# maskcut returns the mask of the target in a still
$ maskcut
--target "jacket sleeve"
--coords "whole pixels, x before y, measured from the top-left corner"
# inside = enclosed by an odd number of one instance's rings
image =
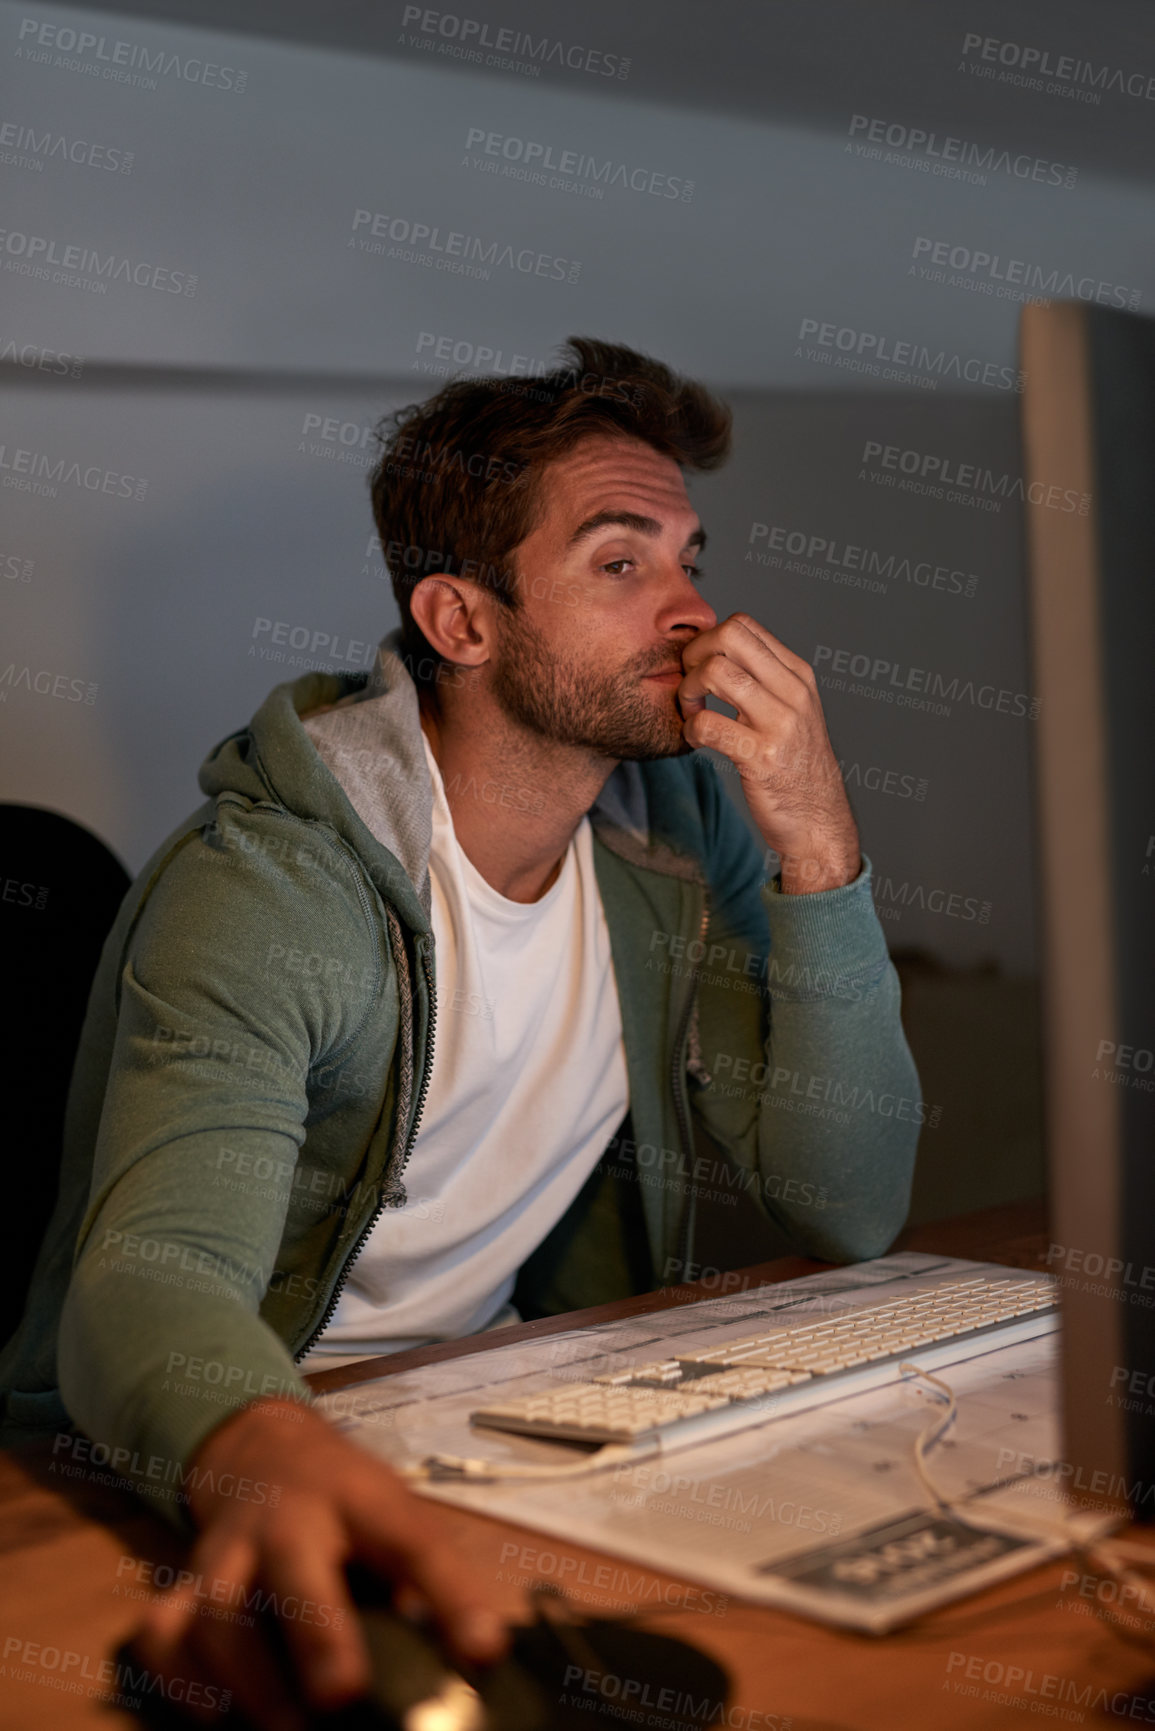
[[[699,766],[708,839],[708,923],[698,981],[699,1080],[690,1082],[691,1105],[713,1137],[746,1170],[748,1191],[799,1247],[821,1258],[848,1262],[883,1254],[906,1220],[919,1130],[927,1115],[900,1018],[900,985],[872,899],[870,860],[850,884],[825,892],[784,894],[778,881],[765,882],[761,855],[746,822],[722,789],[713,767]]]
[[[289,1351],[258,1312],[274,1272],[309,1112],[307,1081],[312,1066],[340,1049],[367,993],[329,986],[324,973],[287,975],[269,962],[291,947],[345,954],[368,940],[354,900],[285,847],[285,818],[249,812],[221,857],[193,836],[160,874],[127,943],[119,973],[115,1038],[95,1150],[92,1186],[61,1321],[57,1364],[62,1399],[73,1418],[160,1511],[178,1519],[190,1454],[227,1415],[262,1394],[309,1398]],[[262,1174],[261,1184],[232,1184],[225,1175],[240,1170]],[[270,1487],[248,1488],[254,1500],[266,1500]]]

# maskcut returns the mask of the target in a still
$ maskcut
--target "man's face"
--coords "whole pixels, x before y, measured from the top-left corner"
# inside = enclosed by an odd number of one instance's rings
[[[680,651],[695,635],[717,623],[715,613],[698,592],[692,578],[705,536],[689,502],[679,465],[639,440],[597,434],[548,468],[542,477],[542,520],[516,550],[517,607],[494,606],[498,644],[491,668],[491,691],[510,717],[543,738],[617,760],[657,758],[688,752],[675,693],[683,675]]]

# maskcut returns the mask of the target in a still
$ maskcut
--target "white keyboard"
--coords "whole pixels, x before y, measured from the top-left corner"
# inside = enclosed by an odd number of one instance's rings
[[[534,1436],[589,1443],[626,1444],[658,1440],[673,1447],[762,1422],[786,1409],[819,1404],[898,1378],[900,1364],[916,1353],[919,1369],[928,1369],[1055,1329],[1058,1322],[1055,1284],[1051,1277],[982,1275],[925,1286],[883,1303],[770,1329],[763,1333],[583,1381],[575,1381],[476,1410],[470,1415],[475,1424]]]

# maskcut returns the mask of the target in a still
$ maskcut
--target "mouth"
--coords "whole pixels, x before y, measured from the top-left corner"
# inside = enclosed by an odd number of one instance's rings
[[[644,677],[649,680],[667,685],[672,687],[680,684],[685,676],[681,666],[674,668],[668,668]]]

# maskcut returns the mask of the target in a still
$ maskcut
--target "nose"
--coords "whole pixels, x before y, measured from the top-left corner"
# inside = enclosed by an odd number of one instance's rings
[[[706,632],[719,622],[719,617],[696,584],[679,563],[675,565],[670,574],[670,588],[662,601],[658,624],[662,636],[673,632],[691,632],[695,637],[700,632]]]
[[[664,632],[689,631],[696,635],[717,625],[717,615],[694,582],[679,565],[677,569],[677,580],[663,609],[660,623]]]

